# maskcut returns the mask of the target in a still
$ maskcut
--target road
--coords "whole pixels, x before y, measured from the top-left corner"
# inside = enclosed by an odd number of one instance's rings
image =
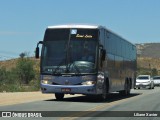
[[[160,87],[154,87],[156,88],[151,90],[149,89],[145,89],[145,88],[138,90],[139,89],[133,90],[131,91],[131,95],[127,97],[123,97],[121,96],[117,93],[113,93],[108,95],[108,99],[104,102],[100,102],[99,99],[94,98],[81,95],[75,96],[69,96],[65,97],[63,101],[59,101],[55,100],[55,98],[40,100],[32,101],[24,103],[20,103],[12,105],[8,105],[0,106],[0,111],[28,111],[32,112],[37,111],[49,111],[52,113],[47,113],[54,116],[52,119],[67,120],[79,119],[88,120],[97,120],[101,119],[108,120],[160,120],[160,117],[139,117],[138,115],[141,113],[137,112],[138,111],[143,112],[141,111],[146,111],[146,112],[150,111],[153,112],[160,111]],[[51,117],[47,117],[43,118],[22,118],[28,120],[32,119],[43,120],[48,120],[52,118]],[[111,117],[109,116],[105,117],[108,113],[105,111],[117,111],[114,113],[110,113]],[[123,113],[126,116],[126,114],[129,114],[129,117],[125,117],[123,117]],[[133,116],[133,112],[132,113],[126,112],[125,111],[135,111]],[[22,119],[20,118],[11,118],[14,120]],[[118,115],[122,116],[120,117],[112,117]],[[1,117],[0,120],[3,119],[7,119]],[[160,116],[160,112],[158,112],[158,115]],[[118,111],[123,111],[122,113]],[[83,116],[87,116],[88,117],[83,117]],[[145,112],[142,113],[146,114]],[[153,115],[155,114],[150,114]]]

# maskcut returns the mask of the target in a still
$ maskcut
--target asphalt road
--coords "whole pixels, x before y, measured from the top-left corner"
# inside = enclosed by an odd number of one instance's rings
[[[157,113],[157,111],[160,111],[160,87],[155,87],[155,89],[145,89],[145,88],[138,90],[139,89],[133,90],[131,91],[131,95],[127,97],[123,97],[121,96],[117,93],[113,93],[108,95],[108,99],[106,101],[102,102],[97,98],[85,96],[74,96],[66,98],[65,97],[63,101],[58,101],[54,99],[55,98],[51,99],[42,100],[31,102],[19,104],[14,105],[0,106],[0,111],[20,111],[18,112],[28,111],[33,112],[38,111],[50,111],[46,114],[48,114],[56,117],[43,117],[43,112],[42,113],[42,118],[24,118],[22,119],[32,120],[30,119],[45,120],[56,119],[63,120],[71,120],[75,119],[92,120],[97,120],[101,119],[108,120],[160,120],[160,117],[155,117],[156,115],[160,116],[160,112]],[[150,110],[149,115],[153,115],[154,117],[147,117],[146,114],[148,115],[148,110],[149,112]],[[13,117],[9,119],[12,119],[17,120],[22,118],[16,118],[18,117]],[[9,118],[2,118],[1,116],[0,120],[4,120]],[[108,111],[113,111],[109,114]],[[129,112],[127,111],[131,111],[131,113]],[[107,116],[110,115],[112,116]]]

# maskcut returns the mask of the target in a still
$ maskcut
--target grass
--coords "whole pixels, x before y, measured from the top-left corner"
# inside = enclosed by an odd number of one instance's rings
[[[34,61],[34,65],[33,65],[35,76],[33,79],[34,80],[29,81],[29,84],[24,84],[20,81],[18,80],[19,76],[17,76],[17,72],[14,71],[17,71],[13,68],[16,68],[17,64],[17,63],[19,60],[19,58],[17,59],[8,60],[4,61],[0,61],[0,71],[1,69],[0,74],[1,72],[0,79],[0,92],[20,92],[35,91],[39,91],[40,87],[39,72],[39,60],[38,60],[31,58],[29,59]]]

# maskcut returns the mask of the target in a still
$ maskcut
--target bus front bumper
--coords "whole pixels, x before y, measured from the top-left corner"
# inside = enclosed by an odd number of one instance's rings
[[[72,94],[97,94],[96,89],[97,88],[93,85],[53,85],[45,84],[41,84],[41,89],[42,93],[57,93]]]

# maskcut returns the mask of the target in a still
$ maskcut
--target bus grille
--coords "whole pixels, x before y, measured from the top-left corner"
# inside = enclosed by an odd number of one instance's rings
[[[52,82],[52,85],[67,85],[65,84],[60,84]],[[83,85],[80,83],[78,84],[67,84],[70,85]]]

